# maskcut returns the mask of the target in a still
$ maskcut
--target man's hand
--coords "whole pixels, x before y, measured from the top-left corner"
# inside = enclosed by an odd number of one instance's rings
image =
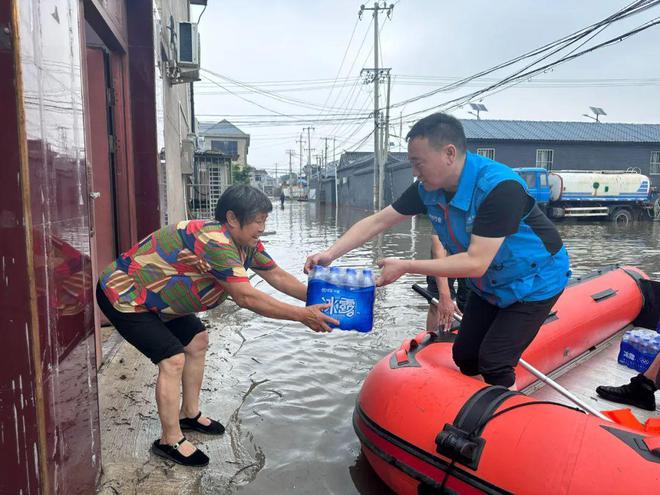
[[[357,247],[362,245],[368,240],[387,229],[411,217],[410,215],[403,215],[399,213],[391,205],[361,220],[355,224],[345,233],[330,247],[321,253],[317,253],[308,257],[304,266],[305,273],[308,273],[316,265],[328,266],[331,262]]]
[[[304,267],[304,272],[309,273],[316,265],[327,266],[331,264],[334,259],[328,254],[327,250],[319,253],[314,254],[307,257]]]
[[[409,261],[395,258],[385,258],[377,262],[377,266],[381,268],[381,272],[376,281],[376,286],[380,287],[391,283],[395,281],[408,271],[406,268]]]
[[[436,328],[442,331],[449,331],[453,320],[453,316],[455,309],[454,301],[451,298],[449,294],[443,294],[441,293],[438,298],[439,302],[436,309]]]
[[[330,303],[325,304],[319,304],[306,307],[303,311],[303,315],[300,319],[300,322],[316,332],[331,332],[332,330],[328,324],[339,325],[338,321],[321,312],[330,307]]]

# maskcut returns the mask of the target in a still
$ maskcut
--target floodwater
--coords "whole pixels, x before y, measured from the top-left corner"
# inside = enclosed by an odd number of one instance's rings
[[[352,426],[352,411],[362,382],[374,364],[405,338],[415,335],[424,325],[428,305],[409,287],[423,278],[416,276],[405,276],[395,283],[377,291],[374,328],[369,334],[336,330],[330,334],[316,334],[297,323],[261,318],[243,309],[235,314],[245,341],[233,360],[230,373],[236,377],[249,376],[252,384],[239,410],[228,426],[240,427],[241,441],[249,443],[258,455],[260,469],[233,489],[238,494],[298,493],[303,494],[389,494],[360,453],[360,447]],[[573,273],[580,275],[607,264],[622,263],[638,265],[654,278],[660,279],[660,223],[645,222],[624,226],[592,222],[557,224],[571,256]],[[340,210],[337,215],[334,208],[294,202],[272,211],[266,229],[274,233],[263,238],[268,251],[281,266],[303,280],[302,266],[307,255],[323,249],[368,212],[352,209]],[[339,266],[374,267],[377,259],[387,256],[429,258],[431,225],[425,218],[417,218],[401,224],[336,261]],[[252,280],[257,288],[290,302],[256,277]],[[208,314],[212,327],[222,327],[222,311]],[[232,376],[224,376],[222,382],[232,382]]]

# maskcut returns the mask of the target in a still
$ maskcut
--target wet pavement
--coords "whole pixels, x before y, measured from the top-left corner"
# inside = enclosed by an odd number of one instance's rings
[[[212,457],[208,468],[197,470],[170,465],[148,453],[150,443],[159,436],[153,386],[156,368],[126,344],[102,369],[99,378],[104,473],[100,493],[149,493],[328,494],[385,494],[389,492],[364,461],[350,420],[360,385],[373,364],[404,339],[423,329],[428,305],[409,288],[422,277],[405,276],[396,283],[377,291],[374,330],[367,334],[337,330],[330,334],[316,334],[297,323],[265,319],[229,303],[204,315],[209,327],[211,341],[202,396],[203,412],[228,424],[227,433],[218,439],[190,433],[190,437]],[[660,223],[643,222],[626,226],[583,222],[558,224],[572,259],[574,274],[581,275],[597,267],[618,262],[637,264],[655,279],[660,279]],[[303,280],[302,266],[306,255],[326,247],[368,212],[352,209],[341,210],[304,203],[287,203],[285,208],[272,211],[266,229],[274,233],[263,238],[267,250],[281,266]],[[431,225],[424,217],[403,223],[335,262],[339,266],[373,267],[377,259],[388,256],[429,258]],[[284,300],[296,303],[256,277],[253,281],[259,289]]]

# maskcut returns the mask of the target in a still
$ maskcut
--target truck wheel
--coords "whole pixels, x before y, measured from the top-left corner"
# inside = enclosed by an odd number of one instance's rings
[[[613,211],[611,215],[611,219],[614,223],[619,224],[629,224],[633,222],[633,214],[629,209],[625,208],[618,208]]]

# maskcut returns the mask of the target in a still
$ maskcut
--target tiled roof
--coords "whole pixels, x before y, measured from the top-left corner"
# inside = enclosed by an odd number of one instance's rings
[[[660,143],[660,124],[603,123],[591,122],[528,121],[508,120],[486,120],[466,119],[462,121],[467,140],[501,140],[524,141],[563,141]]]
[[[219,135],[224,136],[249,137],[249,134],[245,133],[225,119],[217,122],[206,122],[202,121],[198,122],[198,132],[202,135]]]

